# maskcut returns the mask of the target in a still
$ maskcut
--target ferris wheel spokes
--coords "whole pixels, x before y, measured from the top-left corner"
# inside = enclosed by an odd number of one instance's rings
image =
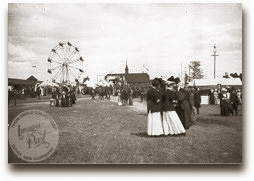
[[[80,56],[78,48],[74,46],[69,42],[63,43],[61,42],[53,48],[50,53],[48,60],[48,71],[52,76],[53,80],[61,82],[65,82],[70,83],[70,81],[75,80],[80,77],[83,72],[83,58]]]
[[[60,66],[57,66],[53,68],[51,68],[51,71],[53,71],[61,67],[63,65],[58,65]]]
[[[83,70],[69,65],[69,67],[73,68],[74,69],[78,70],[83,73]]]

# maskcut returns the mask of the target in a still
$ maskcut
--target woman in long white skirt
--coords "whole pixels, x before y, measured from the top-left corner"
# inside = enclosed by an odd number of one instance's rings
[[[167,88],[163,93],[163,127],[165,135],[175,135],[184,134],[186,133],[184,127],[181,122],[177,114],[173,105],[173,101],[175,97],[175,92],[171,89],[173,89],[174,82],[168,81],[167,84]]]
[[[147,99],[150,103],[149,104],[148,110],[147,127],[147,134],[150,136],[157,136],[162,135],[164,134],[162,120],[161,111],[162,113],[162,95],[158,79],[155,78],[152,82],[153,87],[148,91],[147,95]]]
[[[118,106],[122,106],[121,93],[119,89],[117,90],[118,102]]]

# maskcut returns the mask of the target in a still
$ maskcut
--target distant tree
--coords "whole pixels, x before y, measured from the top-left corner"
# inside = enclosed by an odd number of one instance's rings
[[[203,71],[201,69],[201,65],[200,61],[191,61],[189,65],[190,73],[190,79],[199,79],[203,78],[204,74],[203,76]]]
[[[223,78],[230,78],[228,72],[224,72],[226,73],[223,75]]]
[[[242,73],[239,74],[235,73],[231,73],[230,76],[234,78],[240,78],[242,82]]]
[[[231,73],[230,76],[234,78],[238,78],[240,76],[236,73]]]

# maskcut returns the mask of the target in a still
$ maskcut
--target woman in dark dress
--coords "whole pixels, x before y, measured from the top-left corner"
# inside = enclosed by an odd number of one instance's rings
[[[160,84],[158,79],[156,77],[152,82],[153,87],[148,91],[147,95],[147,99],[149,103],[149,110],[147,122],[147,134],[150,136],[156,135],[156,136],[164,134],[162,120],[161,111],[162,113],[162,93],[160,89]]]
[[[68,104],[67,99],[66,92],[64,91],[62,92],[61,101],[61,107],[67,107],[67,102]]]
[[[175,83],[176,82],[169,81],[168,80],[166,89],[163,93],[163,102],[162,106],[163,112],[163,122],[164,134],[166,135],[170,134],[171,135],[185,134],[185,130],[177,114],[173,105],[173,101],[175,98],[175,92],[173,91],[173,87]]]
[[[188,91],[186,89],[189,87],[181,88],[184,86],[180,86],[179,88],[178,95],[178,102],[179,106],[178,115],[185,129],[189,129],[189,128],[191,125],[192,120],[191,117],[191,109],[190,104],[188,100]],[[181,84],[180,82],[179,86]]]

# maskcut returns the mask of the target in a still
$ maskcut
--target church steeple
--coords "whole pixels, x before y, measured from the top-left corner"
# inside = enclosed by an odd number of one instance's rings
[[[126,61],[125,74],[128,74],[129,72],[128,66],[127,63],[127,59]]]

